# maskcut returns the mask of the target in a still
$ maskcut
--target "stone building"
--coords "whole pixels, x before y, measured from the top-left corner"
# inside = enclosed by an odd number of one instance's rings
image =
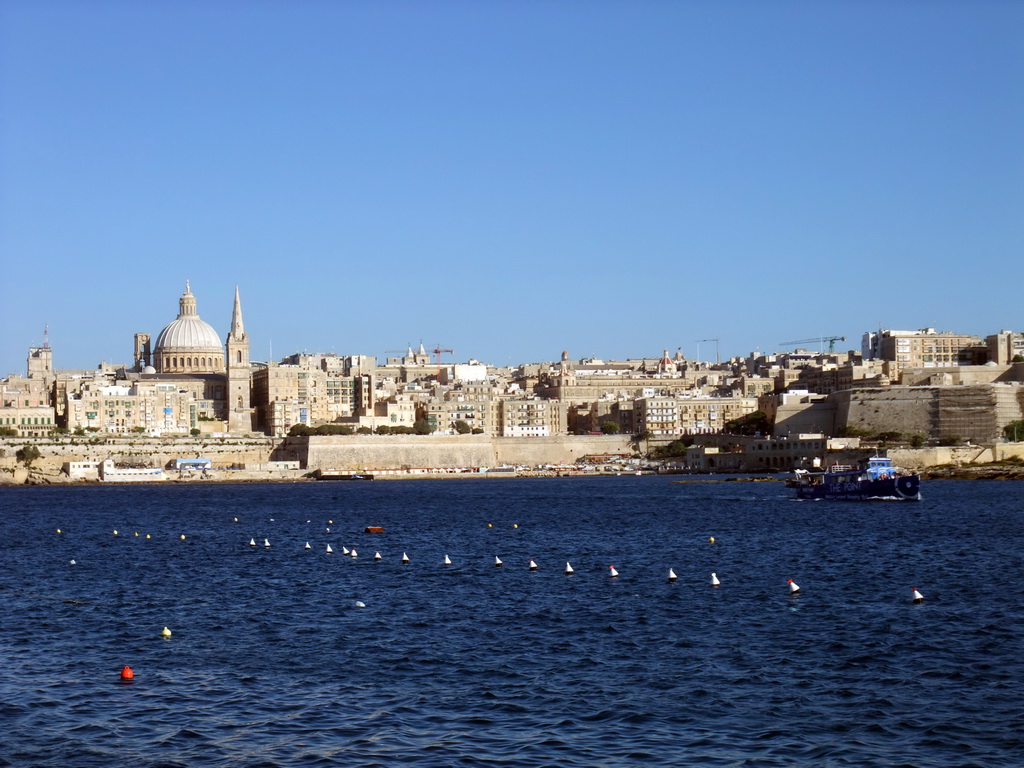
[[[862,342],[862,356],[864,360],[881,360],[891,363],[886,373],[892,381],[897,380],[900,372],[908,368],[926,368],[984,364],[988,357],[988,346],[979,336],[936,331],[933,327],[913,331],[887,330],[865,333]]]
[[[198,315],[196,299],[186,280],[186,290],[179,300],[179,312],[177,318],[163,328],[157,338],[151,362],[145,359],[145,348],[148,344],[148,338],[143,334],[136,334],[136,355],[141,351],[144,359],[135,361],[142,371],[151,364],[156,373],[225,373],[224,351],[216,331]],[[140,351],[140,342],[144,337],[145,343]],[[238,296],[236,287],[236,309]]]

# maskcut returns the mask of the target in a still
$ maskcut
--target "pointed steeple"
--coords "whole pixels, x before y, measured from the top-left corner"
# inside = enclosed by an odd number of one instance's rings
[[[237,284],[236,287],[230,335],[236,338],[243,338],[245,335],[242,317],[239,290]]]

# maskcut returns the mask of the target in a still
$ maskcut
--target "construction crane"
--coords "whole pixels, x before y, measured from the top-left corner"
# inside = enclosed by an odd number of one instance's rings
[[[695,340],[698,345],[702,342],[714,342],[716,346],[716,364],[720,364],[719,345],[719,338],[711,338],[707,339]],[[699,361],[699,345],[697,351],[698,363]]]
[[[435,348],[430,351],[437,356],[437,362],[438,370],[437,375],[438,381],[440,381],[441,375],[441,354],[446,353],[454,355],[454,350],[440,348],[440,345],[436,345]]]
[[[821,336],[813,338],[790,341],[780,342],[780,345],[786,347],[807,344],[821,344],[822,348],[827,341],[829,348],[829,354],[834,353],[835,341],[846,341],[846,336]]]

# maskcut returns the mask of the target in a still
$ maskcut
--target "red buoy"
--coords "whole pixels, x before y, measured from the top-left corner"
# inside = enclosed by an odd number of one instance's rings
[[[121,671],[120,676],[122,680],[129,680],[133,679],[134,675],[133,670],[128,666],[124,666]]]

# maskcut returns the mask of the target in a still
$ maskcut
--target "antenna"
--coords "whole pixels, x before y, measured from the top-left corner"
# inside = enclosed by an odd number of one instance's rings
[[[48,335],[48,324],[44,324],[44,334],[42,348],[45,349],[49,349],[50,347]]]

